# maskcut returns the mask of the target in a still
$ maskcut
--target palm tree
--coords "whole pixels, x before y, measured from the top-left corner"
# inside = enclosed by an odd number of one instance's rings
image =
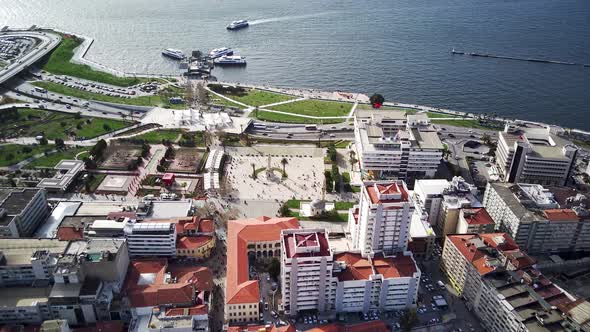
[[[257,175],[256,177],[256,165],[253,163],[251,163],[252,169],[253,169],[252,178],[256,179]]]
[[[355,157],[355,153],[354,150],[350,150],[349,153],[349,162],[351,166],[351,170],[355,171],[354,170],[354,166],[357,162],[358,161]]]
[[[287,163],[288,165],[288,162],[286,158],[282,158],[281,163],[283,167],[283,176],[287,176],[286,175],[285,167]]]

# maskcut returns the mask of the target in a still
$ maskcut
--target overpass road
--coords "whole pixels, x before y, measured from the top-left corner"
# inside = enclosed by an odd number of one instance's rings
[[[1,69],[0,70],[0,84],[5,82],[33,64],[50,52],[61,42],[61,36],[57,34],[43,31],[8,31],[4,32],[0,32],[0,38],[16,37],[19,38],[34,38],[37,42],[33,49],[31,50],[23,56],[17,58],[15,62]]]

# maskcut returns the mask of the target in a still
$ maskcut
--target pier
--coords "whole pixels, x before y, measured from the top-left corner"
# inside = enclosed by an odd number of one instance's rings
[[[590,67],[590,64],[586,64],[570,62],[549,60],[533,58],[526,58],[516,57],[497,55],[482,53],[469,52],[457,51],[455,49],[451,49],[451,54],[456,55],[461,55],[477,57],[481,57],[501,59],[509,60],[522,61],[543,63],[556,64],[562,65],[577,66]]]

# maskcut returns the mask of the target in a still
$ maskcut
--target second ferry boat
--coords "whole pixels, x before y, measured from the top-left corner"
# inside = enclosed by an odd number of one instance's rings
[[[185,58],[185,57],[184,53],[180,50],[168,48],[162,51],[162,55],[179,60],[181,60]]]
[[[237,20],[239,21],[234,21],[229,24],[226,28],[229,30],[237,30],[245,28],[249,26],[249,22],[246,20]]]
[[[234,53],[235,52],[231,49],[226,47],[221,47],[223,48],[218,48],[214,49],[209,52],[209,58],[214,59],[227,55],[233,55]]]

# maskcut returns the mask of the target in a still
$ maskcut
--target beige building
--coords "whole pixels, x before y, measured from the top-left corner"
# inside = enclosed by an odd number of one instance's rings
[[[487,212],[485,208],[476,208],[474,209],[461,209],[459,215],[457,227],[455,233],[462,234],[471,234],[490,233],[494,232],[495,224],[493,220]]]

